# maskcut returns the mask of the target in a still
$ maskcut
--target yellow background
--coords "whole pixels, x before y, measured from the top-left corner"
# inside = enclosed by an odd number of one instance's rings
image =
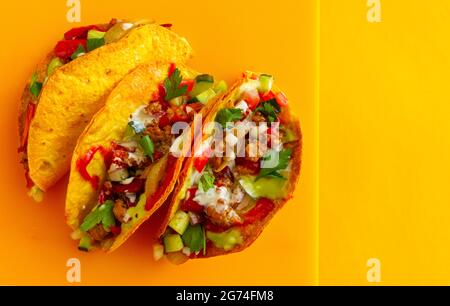
[[[378,258],[381,263],[381,284],[387,285],[450,284],[450,186],[449,182],[450,164],[449,118],[450,106],[449,92],[450,56],[449,30],[450,2],[445,0],[417,1],[381,0],[382,22],[373,24],[368,23],[366,0],[325,0],[321,2],[320,95],[320,238],[319,275],[321,284],[368,284],[366,263],[369,258]]]
[[[160,0],[142,1],[82,0],[82,25],[107,21],[112,17],[125,18],[152,18],[162,23],[173,23],[175,31],[187,37],[196,51],[196,57],[190,64],[195,68],[232,82],[246,69],[269,72],[275,75],[278,83],[288,95],[296,113],[300,115],[304,132],[304,148],[302,178],[293,200],[281,211],[254,245],[240,254],[205,260],[193,261],[177,268],[166,261],[155,263],[152,258],[151,244],[152,226],[145,225],[118,251],[109,255],[99,253],[85,254],[77,251],[75,243],[69,237],[70,232],[64,221],[63,212],[66,178],[47,194],[44,203],[36,204],[26,196],[22,169],[18,163],[17,148],[17,110],[22,89],[37,63],[54,45],[66,30],[79,24],[69,24],[66,20],[66,0],[41,0],[37,1],[10,1],[1,3],[0,28],[3,42],[0,55],[1,74],[0,101],[2,108],[0,116],[2,147],[0,151],[0,181],[2,233],[0,240],[0,284],[70,284],[66,281],[67,259],[74,257],[81,260],[81,285],[97,284],[210,285],[288,285],[313,284],[317,282],[316,191],[316,142],[316,112],[314,99],[315,31],[315,9],[313,1],[164,1]]]

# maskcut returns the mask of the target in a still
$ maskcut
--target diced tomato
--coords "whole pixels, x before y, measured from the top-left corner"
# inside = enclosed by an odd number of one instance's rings
[[[161,24],[159,25],[166,28],[170,28],[169,29],[173,26],[171,23],[167,23],[165,24]]]
[[[245,214],[244,219],[244,224],[251,224],[259,220],[261,220],[265,218],[275,207],[274,203],[270,200],[266,198],[262,198],[257,201],[257,202],[254,208],[252,208],[249,212]]]
[[[271,100],[276,99],[275,94],[271,91],[270,91],[266,93],[261,93],[260,96],[262,102],[263,100],[263,102]]]
[[[112,234],[115,236],[119,235],[121,232],[121,227],[119,226],[112,226],[110,229]]]
[[[209,157],[205,154],[204,156],[194,157],[193,165],[196,170],[200,173],[201,173],[208,163],[209,159]]]
[[[95,25],[89,25],[91,26],[87,26],[74,28],[66,32],[64,35],[65,40],[85,39],[87,39],[87,35],[90,30],[104,31],[104,29],[101,29],[99,26]]]
[[[186,212],[193,212],[199,214],[203,212],[203,207],[199,204],[193,200],[198,189],[199,188],[192,188],[187,190],[188,195],[181,205],[181,210],[185,211]]]
[[[170,118],[170,123],[172,124],[178,122],[187,122],[189,121],[189,117],[186,112],[184,106],[180,107],[176,106],[172,106],[171,108],[173,112],[172,111],[173,115]]]
[[[285,97],[284,93],[280,92],[275,95],[275,97],[277,102],[280,107],[284,107],[284,106],[288,105],[288,100],[286,96]]]
[[[183,80],[182,82],[181,80],[180,87],[187,86],[187,91],[188,93],[191,92],[195,84],[195,81],[193,80]]]
[[[256,108],[260,101],[260,97],[257,89],[253,89],[253,90],[243,92],[242,99],[247,102],[248,105],[250,109],[254,110]]]
[[[54,49],[55,55],[60,58],[64,60],[68,60],[77,49],[80,44],[86,49],[86,39],[78,39],[74,40],[62,40],[58,42]]]
[[[168,74],[169,79],[175,71],[176,69],[176,65],[173,63],[171,63],[169,67]]]
[[[129,184],[114,184],[113,187],[113,191],[119,193],[137,193],[143,191],[143,190],[145,186],[145,180],[143,179],[134,178],[134,180]]]
[[[170,120],[168,115],[166,114],[164,114],[159,120],[158,124],[160,128],[164,128],[166,126],[170,124]]]

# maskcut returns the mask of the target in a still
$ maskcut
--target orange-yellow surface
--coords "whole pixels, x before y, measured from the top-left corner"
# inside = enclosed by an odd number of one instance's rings
[[[16,117],[19,100],[25,82],[40,59],[48,52],[67,29],[81,25],[68,23],[66,16],[68,9],[64,0],[14,1],[1,3],[0,26],[3,44],[0,56],[0,101],[2,109],[0,116],[2,147],[0,151],[0,181],[2,233],[0,240],[0,284],[68,284],[66,277],[68,258],[78,258],[81,263],[81,284],[116,285],[296,285],[317,283],[316,178],[316,104],[314,100],[315,60],[315,5],[313,1],[192,1],[131,0],[125,1],[81,0],[81,21],[83,25],[107,21],[112,17],[137,19],[150,18],[162,23],[174,23],[174,30],[188,38],[197,54],[190,64],[197,70],[211,73],[230,82],[234,81],[245,69],[272,73],[276,77],[277,83],[287,94],[295,111],[301,118],[304,135],[304,150],[302,176],[294,197],[276,217],[255,244],[243,253],[212,259],[190,262],[182,266],[173,266],[166,261],[155,263],[152,258],[151,239],[153,228],[150,223],[141,229],[120,249],[109,256],[100,252],[89,254],[79,252],[69,236],[70,232],[64,221],[64,201],[67,179],[63,180],[47,193],[43,203],[36,204],[27,196],[22,171],[16,151],[18,144]]]

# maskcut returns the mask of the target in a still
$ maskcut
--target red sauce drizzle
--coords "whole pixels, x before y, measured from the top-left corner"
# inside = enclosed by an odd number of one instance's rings
[[[87,153],[79,158],[76,163],[76,168],[84,180],[88,181],[94,189],[98,189],[99,181],[99,177],[95,175],[93,176],[90,175],[87,170],[87,167],[90,163],[97,152],[101,153],[105,161],[107,168],[109,167],[111,160],[111,151],[106,149],[101,146],[94,146],[89,149]]]
[[[168,186],[174,178],[174,175],[177,158],[171,155],[169,155],[168,160],[167,169],[166,173],[164,177],[160,182],[158,190],[152,195],[147,198],[147,200],[145,208],[147,211],[150,211],[158,200],[159,200],[164,193]]]

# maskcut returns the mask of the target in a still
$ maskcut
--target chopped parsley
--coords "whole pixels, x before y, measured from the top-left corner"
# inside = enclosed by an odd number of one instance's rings
[[[187,93],[188,87],[187,85],[180,86],[182,81],[182,78],[180,70],[177,67],[172,74],[167,78],[165,79],[164,84],[165,94],[166,92],[165,101],[169,101],[177,97],[185,95]]]
[[[291,149],[286,149],[279,152],[273,151],[269,151],[263,158],[261,162],[261,168],[260,173],[256,179],[257,180],[264,177],[268,177],[286,179],[278,172],[287,168],[291,157],[292,151]],[[273,166],[274,161],[271,159],[278,153],[278,160],[277,164]]]

